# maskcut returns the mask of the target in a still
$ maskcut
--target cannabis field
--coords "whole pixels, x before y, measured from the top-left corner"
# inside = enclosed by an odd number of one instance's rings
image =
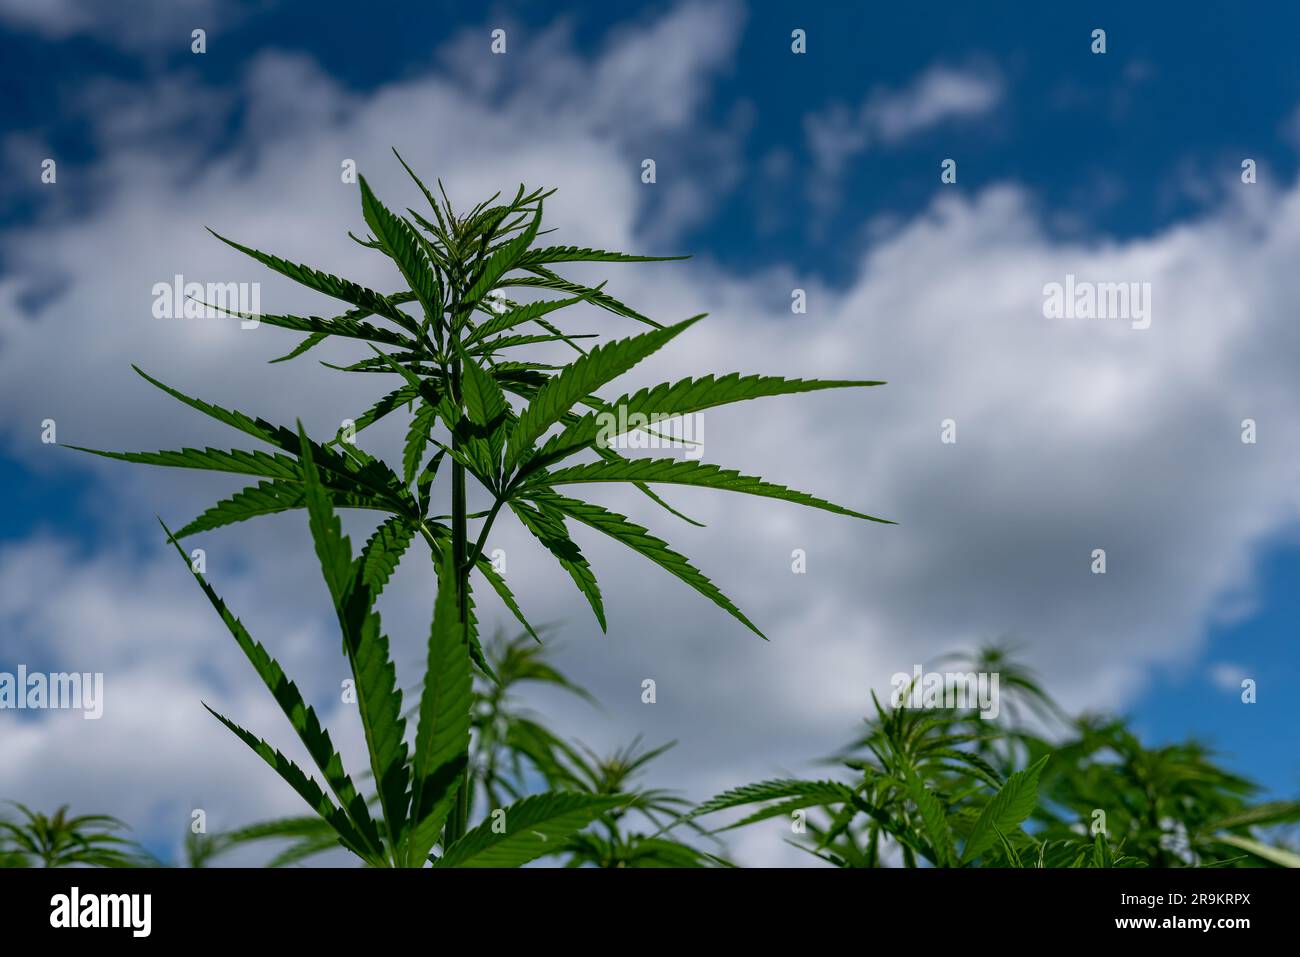
[[[1260,800],[1261,789],[1195,741],[1151,746],[1118,717],[1067,714],[1013,652],[996,646],[949,661],[952,675],[997,675],[996,717],[969,700],[923,699],[908,686],[884,701],[863,688],[864,720],[835,755],[807,754],[813,776],[742,782],[698,804],[686,799],[655,765],[674,742],[639,738],[601,754],[563,736],[520,701],[531,686],[595,700],[547,657],[554,631],[531,624],[492,553],[498,522],[516,521],[571,580],[575,598],[605,629],[607,594],[571,532],[580,526],[628,548],[764,641],[764,631],[688,558],[644,526],[583,496],[583,487],[619,485],[648,497],[666,522],[693,522],[666,498],[676,486],[761,497],[773,508],[812,508],[852,520],[861,536],[906,532],[882,517],[695,458],[628,453],[633,432],[674,448],[672,421],[727,405],[836,389],[844,403],[869,403],[884,383],[873,379],[803,379],[723,370],[621,393],[614,382],[706,317],[666,322],[564,274],[572,263],[628,264],[652,270],[664,259],[553,243],[543,222],[549,191],[524,189],[461,209],[397,157],[427,204],[400,212],[386,206],[361,176],[356,188],[366,234],[353,236],[361,255],[386,257],[397,291],[387,293],[218,235],[216,239],[340,306],[332,317],[248,312],[205,301],[233,321],[254,322],[302,334],[298,345],[271,365],[296,361],[330,339],[355,345],[355,361],[330,368],[374,383],[374,400],[331,435],[310,436],[300,420],[277,422],[198,398],[159,369],[135,370],[166,398],[237,433],[246,447],[129,451],[68,447],[124,463],[238,477],[247,485],[181,525],[163,520],[159,537],[230,635],[229,653],[247,659],[247,681],[260,682],[284,718],[278,727],[249,727],[240,715],[207,710],[302,802],[302,814],[215,833],[192,829],[177,860],[159,860],[136,843],[126,822],[85,809],[10,806],[0,827],[0,861],[13,866],[200,867],[258,848],[269,867],[345,859],[369,867],[729,867],[728,834],[754,828],[832,867],[1150,868],[1300,866],[1300,802]],[[191,536],[285,512],[302,517],[314,547],[300,559],[319,567],[337,621],[338,641],[318,653],[342,656],[365,745],[365,765],[347,767],[328,728],[274,655],[274,641],[252,634],[185,543]],[[387,584],[404,562],[422,567],[430,611],[423,674],[400,673],[377,606]],[[357,434],[393,417],[406,429],[401,461],[386,462],[360,449]],[[566,310],[580,305],[600,310],[629,334],[597,336],[565,323]],[[342,511],[362,511],[378,522],[359,545],[343,532]],[[489,600],[517,621],[509,638],[479,627]],[[569,349],[567,363],[543,362],[538,347]]]
[[[682,868],[729,867],[726,839],[731,828],[759,827],[835,867],[1300,867],[1294,824],[1300,817],[1298,802],[1259,802],[1256,784],[1217,765],[1213,753],[1194,743],[1145,748],[1120,719],[1064,716],[1033,678],[997,648],[989,648],[969,666],[997,668],[1013,688],[1009,712],[992,724],[971,711],[878,709],[839,753],[816,762],[828,769],[813,779],[779,779],[743,785],[694,806],[657,781],[653,761],[674,744],[637,741],[604,755],[563,740],[516,700],[531,683],[590,698],[546,661],[545,645],[524,634],[485,643],[486,668],[475,672],[468,800],[488,818],[477,840],[481,851],[457,864],[504,867],[535,860],[542,866]],[[265,821],[222,834],[186,833],[180,858],[160,861],[134,843],[125,824],[107,816],[40,813],[21,806],[0,826],[5,866],[196,867],[218,865],[240,846],[259,847],[269,868],[338,861],[338,823],[318,814]],[[526,820],[557,839],[552,843],[531,835],[510,842],[507,815],[496,839],[490,826],[495,808],[536,808]],[[583,808],[563,815],[556,808]]]

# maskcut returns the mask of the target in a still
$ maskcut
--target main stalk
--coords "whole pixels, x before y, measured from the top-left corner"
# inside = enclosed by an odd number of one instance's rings
[[[469,600],[468,537],[467,521],[466,468],[458,461],[452,460],[452,540],[453,562],[456,578],[456,594],[459,618],[468,633],[470,608]],[[463,836],[468,828],[471,768],[467,760],[457,791],[455,802],[445,827],[444,849]],[[450,379],[452,399],[460,415],[464,414],[461,363],[453,346]],[[456,327],[460,298],[457,294],[451,313],[452,322],[447,335],[448,343],[459,344],[459,332]],[[460,449],[458,429],[452,428],[451,445],[454,453]]]

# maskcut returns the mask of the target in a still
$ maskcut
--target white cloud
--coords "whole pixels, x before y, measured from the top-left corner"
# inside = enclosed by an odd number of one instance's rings
[[[179,847],[196,807],[206,811],[211,831],[266,817],[303,813],[296,797],[278,785],[273,773],[202,708],[202,701],[272,741],[305,765],[307,758],[278,709],[188,576],[181,558],[151,550],[143,561],[127,548],[108,548],[86,556],[75,542],[37,538],[0,547],[0,629],[5,635],[2,670],[103,673],[102,717],[88,720],[78,711],[2,712],[6,799],[25,800],[45,810],[70,802],[75,813],[111,812],[135,827],[135,836]],[[254,598],[274,580],[261,573],[255,581],[221,582],[228,598],[261,634],[273,634],[276,651],[327,723],[343,731],[334,740],[357,768],[365,747],[340,700],[335,672],[345,666],[322,658],[321,646],[338,648],[335,636]]]
[[[1222,691],[1233,694],[1239,694],[1242,690],[1242,682],[1249,676],[1247,670],[1242,666],[1227,662],[1216,662],[1209,667],[1208,674],[1211,681],[1216,687]]]
[[[708,414],[705,457],[901,521],[889,529],[759,499],[674,489],[669,498],[708,527],[684,527],[638,498],[601,493],[692,556],[772,637],[766,644],[637,556],[578,531],[608,601],[611,634],[601,638],[564,574],[514,526],[499,526],[515,588],[534,621],[564,621],[563,664],[603,698],[603,713],[566,700],[548,708],[562,728],[601,748],[633,737],[682,742],[656,768],[656,781],[697,797],[786,770],[800,773],[845,741],[891,674],[954,647],[1010,634],[1028,646],[1029,661],[1069,707],[1125,705],[1141,692],[1149,666],[1195,655],[1219,595],[1245,588],[1256,543],[1297,517],[1299,332],[1288,318],[1300,281],[1291,265],[1300,246],[1300,191],[1240,190],[1215,214],[1140,240],[1089,245],[1056,241],[1041,231],[1031,198],[1012,185],[943,200],[864,249],[850,283],[833,289],[786,269],[742,279],[704,261],[594,271],[622,298],[665,320],[709,310],[714,315],[628,377],[628,386],[708,371],[889,379],[886,388],[778,399]],[[82,459],[38,443],[39,420],[56,417],[61,440],[118,449],[239,442],[137,380],[131,362],[196,395],[325,434],[374,399],[379,385],[302,361],[266,368],[295,337],[218,322],[160,322],[149,317],[150,286],[178,271],[198,279],[261,279],[264,309],[320,313],[327,305],[212,242],[202,225],[389,290],[396,274],[342,234],[360,223],[355,188],[339,183],[339,162],[352,157],[394,207],[419,200],[386,152],[390,142],[466,200],[524,181],[562,188],[547,209],[563,243],[644,250],[646,221],[667,197],[642,186],[618,125],[654,98],[629,38],[589,64],[556,39],[541,71],[491,94],[440,74],[410,78],[366,95],[343,95],[304,60],[266,56],[244,81],[256,132],[204,161],[199,150],[170,152],[121,132],[95,171],[100,203],[85,215],[14,232],[3,241],[12,272],[0,280],[0,387],[10,452],[35,469],[90,468],[100,487],[103,532],[138,546],[89,552],[82,541],[12,545],[0,600],[6,648],[102,655],[112,688],[126,688],[130,708],[102,741],[51,719],[0,739],[11,795],[49,805],[72,797],[146,823],[153,807],[218,792],[232,818],[288,811],[275,780],[197,707],[219,691],[233,716],[283,742],[283,727],[152,526],[154,512],[182,521],[237,484]],[[261,638],[326,701],[340,665],[300,515],[204,537],[212,580]],[[1153,283],[1155,318],[1144,333],[1119,322],[1044,319],[1041,287],[1066,276]],[[723,23],[704,5],[669,14],[651,31],[695,69],[668,75],[664,95],[707,88],[735,41],[725,31],[672,31],[665,23]],[[418,657],[431,597],[426,564],[407,562],[386,597],[385,618],[407,676]],[[777,828],[742,837],[745,861],[796,861]],[[63,292],[37,309],[22,304],[26,276],[62,275]],[[689,135],[702,101],[653,113],[668,135]],[[402,440],[396,425],[361,441],[372,452],[394,454]],[[587,93],[576,105],[569,97],[612,73],[645,79]],[[789,289],[809,289],[809,314],[789,315]],[[65,583],[49,608],[32,604],[43,583]],[[297,92],[314,94],[309,122],[292,114]],[[1092,548],[1108,549],[1108,575],[1089,573]],[[604,314],[589,314],[591,331],[629,330]],[[1238,423],[1257,419],[1260,442],[1243,446]],[[791,549],[808,550],[808,575],[790,573]],[[939,443],[940,421],[957,419],[958,444]],[[643,678],[658,681],[658,704],[640,703]],[[75,770],[93,766],[96,786],[78,791]],[[510,623],[485,600],[487,622]]]
[[[185,51],[189,49],[191,29],[201,28],[212,34],[217,27],[229,26],[245,15],[250,6],[247,0],[219,3],[214,0],[117,0],[112,4],[94,0],[0,0],[0,19],[12,28],[30,31],[46,39],[59,40],[86,34],[107,45],[129,49],[162,52],[170,48]]]
[[[959,70],[936,65],[924,73],[908,88],[895,94],[884,94],[869,101],[863,112],[869,125],[885,143],[895,143],[946,122],[977,117],[986,114],[999,104],[1003,95],[1002,83],[998,75],[989,71]]]
[[[64,36],[85,28],[93,21],[94,4],[89,2],[80,3],[75,0],[47,0],[43,3],[32,0],[0,0],[0,17],[12,24],[27,28],[48,36]]]
[[[848,161],[870,149],[888,148],[948,123],[973,120],[988,115],[1003,101],[1004,83],[999,73],[991,67],[964,68],[935,64],[902,89],[875,88],[854,108],[839,101],[805,117],[805,133],[816,167],[810,186],[814,200],[827,201],[836,194],[834,181],[843,173]]]

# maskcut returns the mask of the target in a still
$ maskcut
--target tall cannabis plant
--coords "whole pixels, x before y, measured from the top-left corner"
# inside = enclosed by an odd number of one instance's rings
[[[596,288],[563,278],[552,267],[573,262],[650,262],[661,258],[539,243],[546,192],[520,189],[508,203],[495,197],[459,215],[443,191],[438,198],[402,163],[429,202],[429,213],[394,214],[360,179],[361,213],[372,235],[357,242],[390,258],[405,288],[386,294],[217,236],[271,269],[353,308],[334,317],[228,314],[307,334],[285,362],[334,337],[363,341],[372,350],[345,370],[397,377],[395,386],[328,442],[190,397],[141,372],[149,382],[186,404],[271,446],[275,451],[194,449],[146,453],[90,452],[132,462],[241,474],[258,480],[168,536],[178,539],[257,516],[304,507],[352,668],[381,817],[375,822],[312,710],[268,653],[250,637],[199,573],[199,583],[289,718],[326,781],[333,799],[282,753],[220,714],[218,718],[260,755],[334,828],[340,843],[373,865],[422,865],[438,845],[437,865],[517,865],[545,852],[544,838],[569,833],[624,799],[618,795],[548,794],[526,797],[470,831],[467,763],[472,701],[471,662],[489,669],[479,646],[470,573],[479,575],[535,637],[504,578],[487,558],[489,534],[504,510],[514,515],[569,574],[604,629],[605,611],[594,573],[568,532],[570,522],[586,525],[624,544],[680,579],[760,635],[758,628],[688,559],[623,515],[569,494],[570,486],[594,483],[630,483],[664,506],[651,484],[693,485],[771,497],[872,521],[882,520],[739,472],[693,460],[624,458],[615,448],[622,436],[663,420],[757,397],[881,383],[864,381],[809,381],[740,373],[685,379],[605,400],[596,392],[692,326],[701,315],[665,327]],[[438,587],[414,743],[408,744],[395,670],[374,604],[399,561],[417,535],[431,551]],[[647,326],[647,331],[586,349],[556,324],[560,311],[584,303]],[[357,449],[354,435],[402,407],[413,410],[400,470]],[[335,508],[373,509],[387,516],[357,556],[340,530]],[[579,354],[559,367],[519,357],[529,346],[564,341]],[[450,470],[450,507],[431,509],[435,477],[444,465]],[[470,513],[466,485],[471,476],[491,497],[488,509]],[[516,303],[513,290],[563,297]]]

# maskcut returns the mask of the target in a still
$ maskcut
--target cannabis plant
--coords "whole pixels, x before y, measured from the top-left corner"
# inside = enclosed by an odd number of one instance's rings
[[[689,802],[664,788],[635,786],[632,780],[643,774],[649,764],[676,745],[676,741],[645,750],[639,737],[630,744],[603,756],[584,746],[560,748],[556,763],[546,770],[546,779],[554,785],[594,794],[628,793],[636,797],[628,809],[613,808],[602,813],[591,829],[574,835],[560,852],[569,867],[592,866],[606,868],[695,868],[733,865],[720,855],[720,841],[691,820],[684,825],[715,845],[710,851],[666,834],[667,825],[691,807]],[[633,818],[641,827],[633,827]]]
[[[1300,801],[1250,802],[1258,787],[1214,764],[1205,749],[1193,743],[1146,749],[1122,722],[1070,718],[1006,650],[994,646],[964,659],[966,668],[998,671],[1003,689],[999,718],[987,721],[976,708],[885,708],[873,697],[875,712],[861,735],[833,759],[848,773],[834,779],[776,779],[732,789],[692,809],[678,824],[719,812],[749,809],[747,814],[723,830],[775,819],[800,822],[796,846],[837,867],[879,867],[896,860],[906,866],[1084,867],[1300,865],[1300,856],[1256,830],[1300,820]],[[1050,719],[1063,723],[1049,739],[1041,730]],[[1038,726],[1023,719],[1034,714]]]
[[[52,815],[45,815],[17,802],[11,802],[21,816],[20,821],[0,820],[0,866],[34,866],[45,867],[84,866],[117,868],[142,866],[148,860],[139,846],[119,833],[126,828],[123,823],[108,815],[69,815],[67,806],[61,807]]]
[[[495,639],[484,649],[497,679],[479,678],[472,782],[481,789],[490,808],[534,791],[540,782],[547,788],[596,794],[626,793],[635,798],[629,810],[614,808],[602,813],[590,831],[577,834],[555,852],[570,866],[628,867],[709,866],[725,862],[715,854],[659,833],[691,805],[665,789],[634,786],[632,780],[676,743],[644,750],[640,738],[603,756],[583,744],[569,742],[552,730],[543,718],[520,705],[516,693],[523,685],[537,685],[560,690],[598,705],[589,691],[569,678],[549,659],[553,644],[537,644],[525,633],[507,640]],[[631,830],[628,825],[635,818],[644,830]],[[703,836],[703,827],[691,828]]]
[[[1059,745],[1037,742],[1035,751],[1054,746],[1057,758],[1043,780],[1043,800],[1035,812],[1039,835],[1046,839],[1067,836],[1074,820],[1091,820],[1098,809],[1104,811],[1106,831],[1123,839],[1127,851],[1154,866],[1257,866],[1261,863],[1300,868],[1300,854],[1280,845],[1273,833],[1277,826],[1300,822],[1300,801],[1256,801],[1260,788],[1253,782],[1218,765],[1212,751],[1196,740],[1148,748],[1119,720],[1085,717],[1073,722],[1072,735]]]
[[[547,774],[547,769],[555,768],[569,747],[544,718],[524,706],[518,694],[527,686],[542,687],[561,691],[595,705],[594,695],[563,673],[550,659],[555,644],[535,642],[526,632],[505,639],[499,634],[484,646],[489,668],[476,673],[476,705],[474,719],[474,748],[472,760],[471,797],[478,792],[488,807],[499,807],[534,790],[539,779],[559,788],[566,782]]]
[[[898,708],[887,712],[873,696],[877,715],[863,739],[868,755],[841,759],[851,779],[775,779],[730,790],[696,807],[682,822],[724,810],[757,807],[726,830],[777,818],[793,822],[793,832],[807,836],[795,845],[827,862],[842,867],[879,867],[887,861],[886,846],[898,850],[904,865],[959,866],[994,858],[1000,853],[1019,863],[1014,843],[1036,803],[1037,783],[1045,758],[1003,779],[997,770],[964,744],[969,738],[960,730],[961,716]]]
[[[697,825],[687,825],[716,847],[709,851],[656,832],[690,806],[688,802],[663,789],[635,787],[631,782],[672,745],[645,750],[638,739],[604,757],[583,746],[566,741],[519,701],[518,691],[527,684],[562,690],[596,705],[595,698],[548,660],[554,644],[539,644],[525,633],[506,639],[499,634],[484,643],[484,653],[497,679],[492,681],[483,671],[475,674],[476,703],[470,771],[473,793],[480,793],[485,807],[501,807],[541,790],[630,795],[631,810],[612,808],[593,821],[592,831],[576,833],[566,842],[557,844],[544,856],[563,860],[568,867],[697,867],[727,864],[717,853],[719,842]],[[330,826],[315,815],[265,821],[214,837],[222,850],[241,844],[272,840],[287,843],[266,865],[271,868],[295,864],[338,847]],[[629,829],[632,819],[642,823],[642,830]]]
[[[206,868],[216,859],[226,855],[243,845],[269,842],[278,843],[288,842],[263,866],[274,868],[298,863],[307,858],[339,849],[339,841],[335,830],[327,820],[315,814],[309,814],[257,822],[243,827],[211,834],[185,834],[183,862],[174,866],[190,868]]]
[[[378,804],[376,816],[357,789],[316,715],[268,652],[254,640],[198,571],[194,576],[299,735],[330,792],[270,744],[223,715],[216,717],[275,769],[363,862],[378,866],[518,865],[533,859],[601,813],[626,801],[622,795],[551,792],[522,798],[470,830],[469,739],[473,707],[472,666],[490,670],[479,643],[471,574],[487,583],[530,634],[537,635],[489,556],[489,537],[500,515],[510,513],[568,573],[604,629],[607,617],[593,570],[569,534],[573,522],[603,533],[654,562],[761,635],[751,620],[684,556],[625,516],[570,494],[573,485],[630,484],[670,510],[651,485],[690,485],[774,498],[872,521],[882,520],[752,476],[691,459],[627,459],[616,449],[624,435],[656,429],[662,421],[753,398],[881,383],[868,381],[810,381],[761,375],[704,375],[604,399],[597,392],[691,327],[702,315],[664,326],[594,287],[565,278],[553,269],[564,264],[648,262],[665,259],[539,243],[546,192],[520,190],[506,203],[494,197],[459,215],[446,195],[436,196],[402,163],[430,205],[427,213],[395,214],[360,180],[361,213],[372,235],[354,240],[389,259],[404,288],[386,293],[217,237],[280,274],[352,307],[331,318],[223,313],[306,334],[296,348],[276,362],[296,358],[330,338],[355,340],[371,350],[343,370],[395,379],[395,385],[326,443],[294,429],[191,397],[141,372],[142,377],[173,397],[269,446],[272,451],[197,449],[139,453],[90,451],[125,461],[249,476],[256,481],[167,536],[175,544],[190,535],[268,514],[304,508],[351,666]],[[417,536],[430,552],[438,586],[413,743],[407,740],[402,698],[375,604],[400,559]],[[580,335],[557,326],[561,311],[583,304],[644,324],[646,331],[584,349]],[[355,434],[401,408],[412,412],[401,464],[392,467],[356,447]],[[341,531],[336,509],[370,509],[386,517],[358,554]],[[579,354],[560,367],[529,358],[531,347],[563,342]],[[450,471],[449,507],[433,509],[435,479],[442,468]],[[471,512],[467,485],[473,478],[491,504]],[[562,296],[517,302],[513,294]]]

